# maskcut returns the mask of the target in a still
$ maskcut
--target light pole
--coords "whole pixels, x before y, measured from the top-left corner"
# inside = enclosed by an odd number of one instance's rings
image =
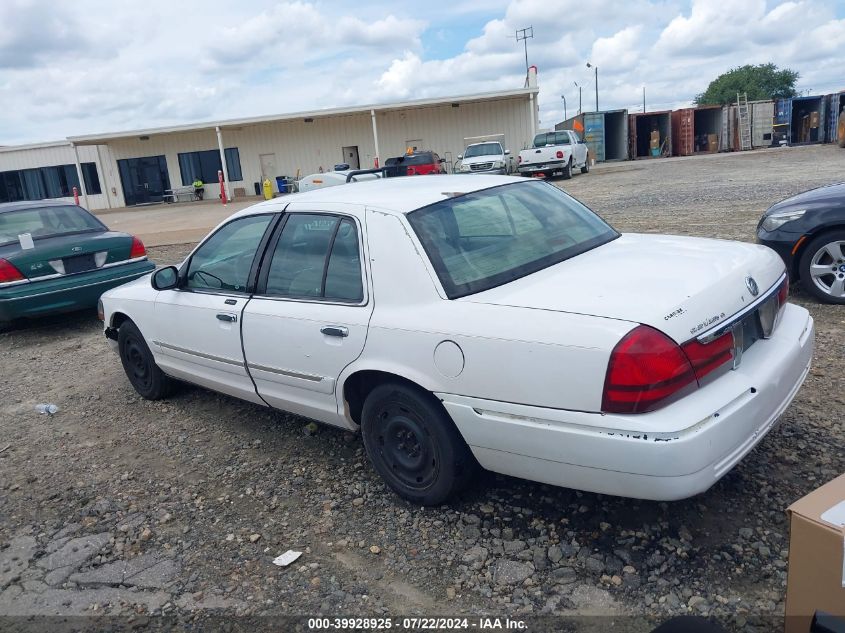
[[[561,95],[562,101],[563,99],[564,113],[564,119],[565,121],[568,117],[567,116],[567,111],[566,100],[565,95]]]
[[[598,67],[593,65],[589,62],[587,62],[586,67],[589,68],[594,68],[595,72],[595,90],[596,112],[600,111],[599,110],[598,99]]]
[[[578,88],[579,96],[579,103],[578,114],[580,115],[582,112],[582,88],[578,83],[574,81],[574,85]]]
[[[526,85],[527,87],[529,66],[528,64],[527,43],[527,39],[531,39],[534,37],[533,30],[533,26],[529,26],[529,27],[521,29],[516,30],[516,42],[523,41],[524,43],[525,60],[526,70]]]

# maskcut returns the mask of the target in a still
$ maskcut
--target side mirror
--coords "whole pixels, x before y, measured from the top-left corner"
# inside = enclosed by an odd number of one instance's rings
[[[174,266],[169,266],[156,270],[151,277],[151,284],[153,288],[160,291],[172,289],[176,287],[178,283],[179,273],[178,269]]]
[[[442,164],[446,163],[446,159],[444,158],[440,158],[438,162],[441,164]]]
[[[508,149],[507,148],[504,152],[505,155],[508,155],[512,152]]]
[[[462,154],[458,154],[457,157],[458,160],[460,160],[464,157],[463,156]]]

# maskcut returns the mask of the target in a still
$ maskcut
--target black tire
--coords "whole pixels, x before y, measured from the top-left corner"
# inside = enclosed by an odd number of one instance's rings
[[[562,178],[567,180],[572,178],[573,172],[573,163],[572,158],[570,158],[564,170]]]
[[[127,320],[120,327],[118,333],[118,343],[119,353],[124,370],[129,380],[139,395],[148,400],[157,400],[165,398],[172,393],[174,386],[174,381],[162,372],[155,362],[152,354],[137,326],[131,321]]]
[[[582,175],[583,174],[585,174],[589,173],[590,168],[589,163],[590,159],[588,154],[585,159],[585,161],[584,166],[580,167]]]
[[[838,287],[845,282],[845,244],[845,229],[828,231],[814,238],[803,250],[799,264],[799,275],[802,288],[821,302],[836,304],[845,304],[845,290],[837,292]],[[830,274],[814,277],[811,273],[811,267],[815,261],[817,265],[829,266]],[[830,247],[838,256],[832,255],[826,251],[826,247]]]
[[[467,485],[478,465],[443,406],[430,394],[419,389],[396,383],[388,383],[376,387],[368,396],[363,406],[361,430],[367,454],[374,467],[390,488],[406,500],[423,505],[438,505]]]

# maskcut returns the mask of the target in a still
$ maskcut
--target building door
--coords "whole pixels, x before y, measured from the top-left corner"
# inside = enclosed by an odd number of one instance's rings
[[[262,154],[259,156],[261,173],[261,181],[262,183],[268,178],[275,186],[275,178],[279,175],[276,166],[276,156],[273,152],[268,154]]]
[[[126,206],[162,202],[165,190],[171,189],[165,155],[121,159],[117,161]]]
[[[341,162],[349,165],[350,169],[357,170],[355,169],[360,169],[358,146],[346,146],[342,148],[343,154],[343,159]]]

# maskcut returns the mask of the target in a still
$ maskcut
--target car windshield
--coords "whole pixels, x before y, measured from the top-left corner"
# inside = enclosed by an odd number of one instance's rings
[[[485,143],[481,144],[473,145],[467,147],[464,156],[467,158],[480,156],[499,155],[503,154],[502,146],[498,143]]]
[[[533,146],[535,148],[539,148],[548,145],[566,145],[570,144],[570,138],[567,132],[563,131],[559,131],[557,132],[539,133],[534,137]]]
[[[0,212],[0,245],[10,244],[20,240],[18,236],[29,233],[35,240],[69,234],[107,231],[106,227],[90,213],[76,206],[68,205],[66,206],[48,206],[22,209],[14,211]]]
[[[535,181],[499,186],[455,197],[411,212],[407,217],[428,255],[447,294],[452,299],[486,290],[531,274],[615,239],[619,234],[589,209],[553,185]]]

